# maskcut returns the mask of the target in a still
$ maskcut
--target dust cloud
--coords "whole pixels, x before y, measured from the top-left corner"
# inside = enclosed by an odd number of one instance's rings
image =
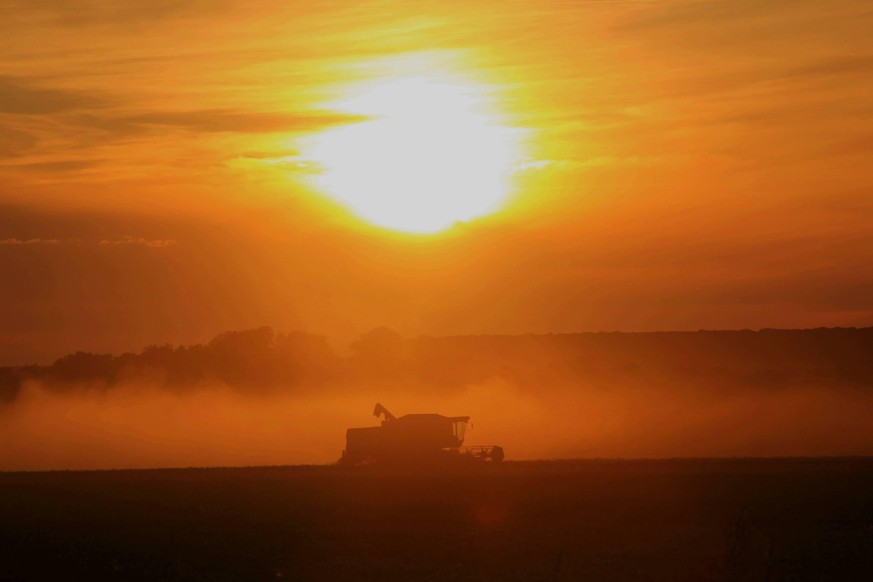
[[[344,437],[342,426],[352,418],[355,407],[347,397],[254,396],[242,394],[223,386],[210,386],[183,393],[141,386],[124,386],[101,392],[54,393],[35,383],[29,383],[13,405],[0,410],[0,470],[97,469],[210,466],[236,466],[325,463],[339,459]]]
[[[806,386],[771,392],[758,392],[736,388],[731,391],[705,391],[685,386],[622,385],[609,387],[569,385],[547,388],[533,395],[505,382],[492,382],[473,386],[456,396],[434,401],[447,410],[447,414],[469,414],[474,428],[467,433],[466,444],[499,444],[505,448],[509,459],[720,457],[743,456],[829,456],[873,454],[873,395],[852,387]],[[399,400],[405,412],[413,410],[417,400]]]
[[[0,470],[34,470],[321,464],[336,462],[344,448],[345,428],[379,424],[371,414],[374,403],[380,401],[396,415],[427,412],[473,417],[464,445],[502,445],[509,460],[567,458],[660,458],[667,457],[873,455],[873,394],[855,387],[810,384],[777,391],[758,391],[741,387],[700,389],[676,385],[654,385],[644,382],[614,384],[554,383],[534,391],[502,379],[491,379],[446,392],[391,388],[329,387],[293,394],[270,392],[246,394],[222,385],[203,386],[182,393],[142,384],[121,385],[110,391],[81,391],[57,393],[34,381],[26,384],[15,402],[0,408]]]

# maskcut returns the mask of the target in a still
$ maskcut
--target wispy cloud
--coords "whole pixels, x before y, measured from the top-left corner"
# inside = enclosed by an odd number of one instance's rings
[[[50,239],[36,238],[28,239],[9,238],[0,240],[0,245],[12,245],[16,246],[27,245],[56,245],[61,243],[62,241],[58,239]]]
[[[12,238],[0,239],[0,245],[13,246],[56,245],[74,245],[81,246],[85,245],[116,246],[126,246],[133,245],[151,248],[164,248],[173,246],[178,244],[178,241],[174,239],[151,239],[142,237],[124,236],[125,237],[114,239],[102,239],[98,241],[89,241],[81,239],[33,238],[26,239],[20,238]]]
[[[152,22],[185,16],[190,16],[219,11],[235,2],[226,1],[186,0],[180,2],[172,0],[151,0],[144,2],[137,0],[78,0],[74,3],[64,0],[6,0],[0,6],[0,10],[65,25],[86,25],[117,24],[131,26],[144,22]]]
[[[208,133],[219,132],[252,133],[291,131],[310,131],[322,129],[336,125],[364,120],[364,117],[328,112],[298,113],[287,114],[234,110],[201,110],[199,111],[155,111],[128,117],[106,119],[103,128],[122,128],[134,126],[144,128],[174,128],[194,132]],[[101,126],[96,121],[94,125]]]
[[[165,248],[178,244],[176,240],[172,239],[148,239],[140,237],[129,236],[125,236],[119,239],[104,239],[99,241],[99,245],[110,245],[114,246],[121,245],[135,245],[153,248]]]
[[[0,75],[0,113],[31,115],[39,115],[66,112],[81,109],[91,109],[106,105],[106,100],[96,96],[74,91],[45,87],[44,82],[33,78],[6,76]]]
[[[100,160],[57,160],[59,161],[41,162],[37,162],[21,164],[0,165],[0,167],[12,168],[16,170],[44,174],[55,174],[80,171],[94,166],[98,164]]]

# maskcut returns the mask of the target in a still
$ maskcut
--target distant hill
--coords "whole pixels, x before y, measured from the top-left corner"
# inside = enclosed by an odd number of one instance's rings
[[[324,337],[298,332],[284,334],[265,328],[222,333],[208,343],[185,346],[147,346],[142,352],[117,355],[78,352],[62,357],[49,366],[0,367],[0,402],[12,403],[28,381],[37,381],[52,391],[109,390],[129,382],[146,382],[178,390],[220,383],[245,392],[301,391],[376,384],[415,390],[452,390],[497,378],[529,390],[547,390],[554,386],[608,388],[616,383],[688,385],[708,389],[776,390],[802,383],[849,385],[873,389],[873,328],[825,328],[798,330],[722,331],[623,333],[619,332],[502,336],[494,335],[403,338],[388,328],[376,328],[353,343],[350,356],[339,357]]]

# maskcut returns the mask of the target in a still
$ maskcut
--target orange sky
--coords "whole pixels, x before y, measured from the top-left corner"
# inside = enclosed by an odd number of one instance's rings
[[[204,341],[222,330],[266,325],[328,334],[340,345],[376,325],[389,325],[405,335],[873,325],[873,41],[873,6],[865,0],[806,1],[472,2],[105,1],[11,0],[0,4],[0,365],[45,362],[75,349],[118,352],[152,343]],[[518,141],[506,199],[497,212],[433,235],[402,234],[370,225],[317,190],[305,144],[339,127],[361,123],[361,117],[336,105],[367,83],[437,73],[474,85],[503,129]]]

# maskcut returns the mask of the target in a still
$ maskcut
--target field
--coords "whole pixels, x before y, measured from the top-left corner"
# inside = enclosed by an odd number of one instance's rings
[[[873,459],[712,459],[641,461],[606,460],[518,462],[444,470],[385,469],[320,466],[0,474],[0,574],[4,580],[78,579],[159,580],[694,580],[868,580],[873,568]]]

